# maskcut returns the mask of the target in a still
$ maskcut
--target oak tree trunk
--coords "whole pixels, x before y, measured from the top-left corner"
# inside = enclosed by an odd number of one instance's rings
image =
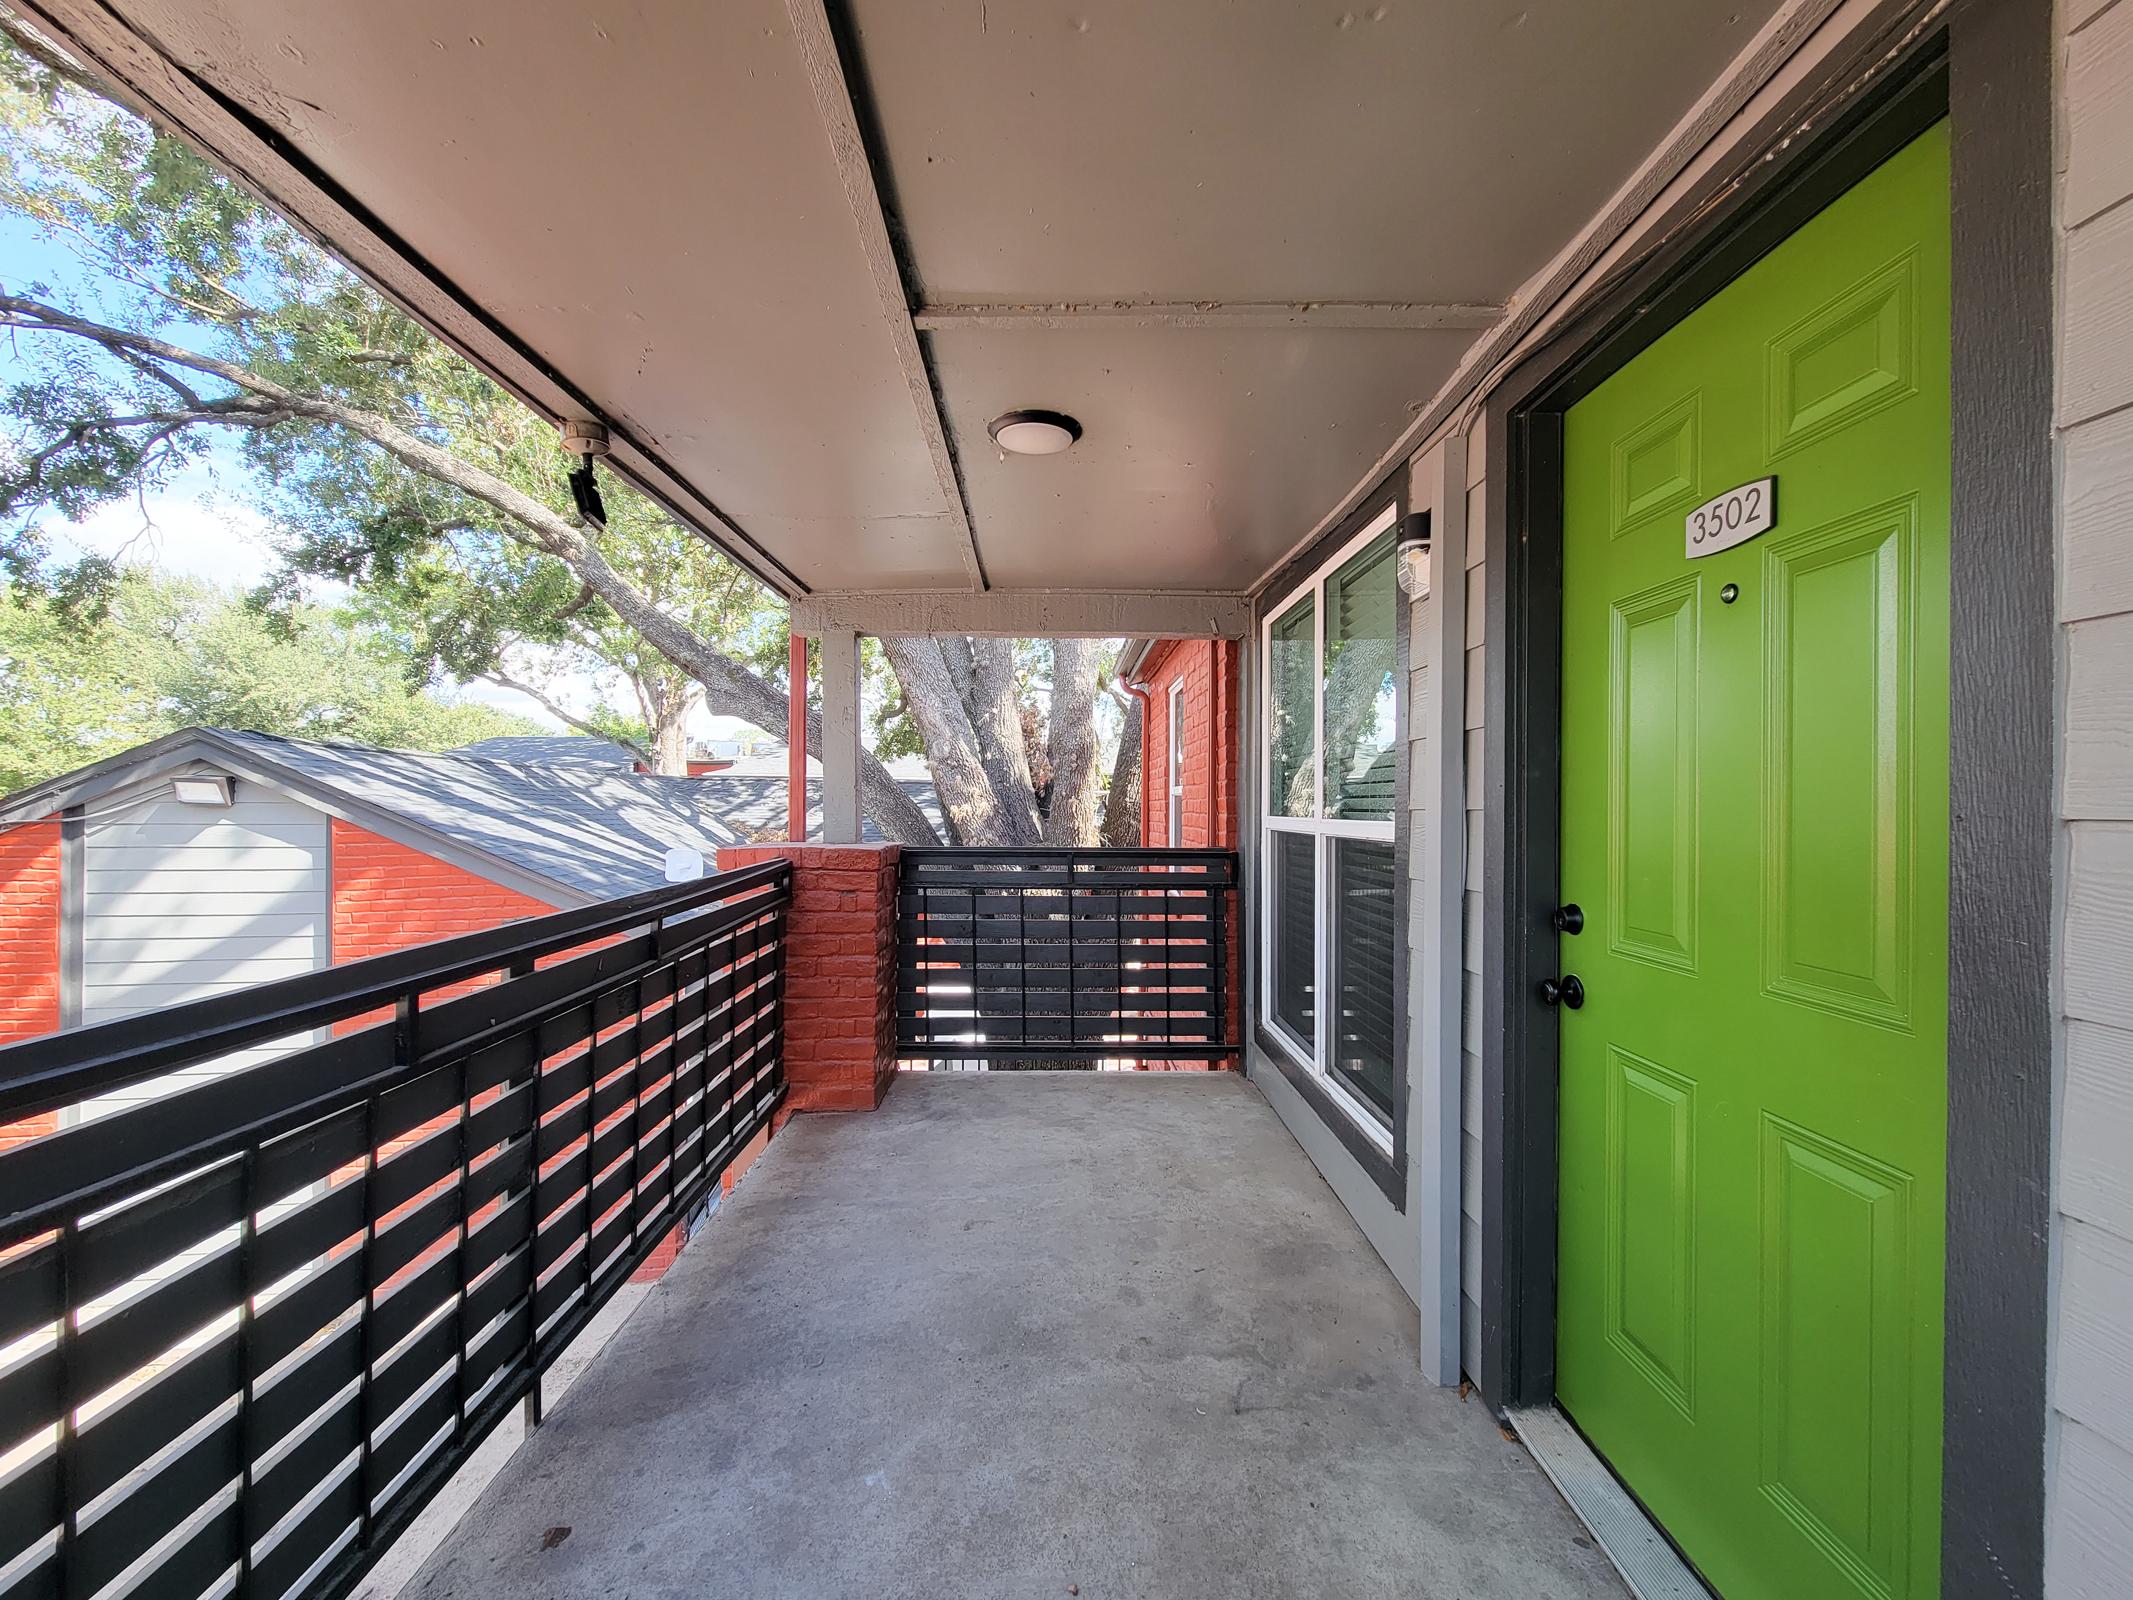
[[[999,814],[999,836],[985,842],[1014,846],[1036,845],[1042,837],[1014,668],[1012,640],[1002,638],[974,638],[968,644],[972,667],[964,706],[975,737],[979,757],[994,794]]]
[[[1099,651],[1097,640],[1065,638],[1053,642],[1054,665],[1050,714],[1049,749],[1052,771],[1050,802],[1043,824],[1043,842],[1049,845],[1088,847],[1097,844],[1098,744],[1094,717]]]
[[[1143,706],[1137,696],[1122,696],[1124,713],[1118,748],[1114,760],[1101,827],[1101,842],[1107,848],[1132,848],[1142,844]]]

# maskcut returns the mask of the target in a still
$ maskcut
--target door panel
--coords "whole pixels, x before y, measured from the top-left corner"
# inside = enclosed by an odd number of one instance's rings
[[[1564,1408],[1726,1600],[1862,1595],[1917,1600],[1937,1592],[1945,1117],[1947,852],[1948,227],[1946,129],[1938,127],[1898,154],[1581,401],[1565,418],[1562,897],[1585,909],[1585,932],[1561,939],[1561,966],[1583,978],[1587,1004],[1561,1017],[1557,1394]],[[1718,555],[1687,558],[1683,515],[1714,496],[1774,474],[1776,526]]]
[[[1903,1594],[1910,1410],[1917,1387],[1910,1344],[1904,1337],[1910,1263],[1915,1259],[1908,1175],[1779,1118],[1766,1117],[1763,1128],[1763,1348],[1762,1483],[1778,1508],[1868,1592]]]
[[[1609,1059],[1607,1301],[1608,1333],[1617,1350],[1692,1419],[1694,1411],[1695,1082],[1664,1067],[1616,1048]]]
[[[1698,580],[1692,575],[1612,606],[1609,659],[1610,714],[1609,857],[1610,946],[1615,954],[1636,956],[1685,971],[1694,970],[1698,906],[1697,795]]]
[[[1915,696],[1909,611],[1915,505],[1907,499],[1817,532],[1772,544],[1764,564],[1763,588],[1769,597],[1763,858],[1767,869],[1763,895],[1770,992],[1896,1024],[1906,1018],[1909,963],[1910,794],[1913,782],[1910,707]]]

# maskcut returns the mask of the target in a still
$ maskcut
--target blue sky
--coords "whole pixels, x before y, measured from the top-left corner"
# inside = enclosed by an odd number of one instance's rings
[[[170,571],[231,585],[254,583],[272,561],[272,552],[261,536],[262,521],[244,501],[249,471],[233,451],[218,441],[208,462],[190,467],[146,503],[146,510],[132,501],[106,506],[79,524],[46,517],[41,524],[58,552],[126,553]],[[0,281],[14,287],[40,282],[95,303],[95,277],[67,248],[22,217],[0,211]],[[0,342],[0,384],[11,385],[27,375],[34,334],[17,334],[14,341]]]

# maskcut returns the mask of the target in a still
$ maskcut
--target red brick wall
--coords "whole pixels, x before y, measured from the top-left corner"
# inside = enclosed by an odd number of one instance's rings
[[[900,852],[897,846],[823,846],[771,844],[720,849],[718,866],[723,871],[784,857],[794,862],[793,899],[789,914],[784,1019],[788,1106],[795,1111],[870,1110],[879,1105],[895,1072],[895,904]]]
[[[60,1026],[60,824],[54,820],[28,823],[0,831],[0,1044],[56,1032]],[[56,1128],[56,1113],[49,1113],[0,1128],[0,1149]]]
[[[1237,848],[1239,836],[1239,741],[1240,651],[1237,641],[1193,639],[1158,641],[1143,660],[1137,680],[1149,691],[1143,715],[1143,843],[1151,847]],[[1169,739],[1171,686],[1182,685],[1183,710],[1182,751],[1184,771],[1180,839],[1169,838]],[[1227,930],[1229,1035],[1236,1039],[1241,1023],[1239,924],[1233,910]],[[1183,1062],[1160,1065],[1189,1070],[1223,1063]]]
[[[0,1042],[10,1042],[56,1031],[60,1025],[59,996],[60,932],[60,823],[51,819],[0,830]]]
[[[547,903],[493,883],[439,859],[334,818],[331,825],[331,953],[334,966],[488,928],[555,910]],[[389,1013],[383,1010],[336,1024],[337,1033],[352,1032]],[[468,990],[470,984],[434,992],[424,1004]]]
[[[1238,827],[1238,644],[1228,640],[1174,640],[1157,642],[1143,663],[1138,680],[1148,689],[1143,731],[1143,842],[1151,847],[1235,847]],[[1181,837],[1173,841],[1169,836],[1169,725],[1171,688],[1182,683],[1184,782]]]
[[[335,818],[332,823],[332,957],[336,965],[458,935],[486,930],[502,923],[552,912],[553,906]]]

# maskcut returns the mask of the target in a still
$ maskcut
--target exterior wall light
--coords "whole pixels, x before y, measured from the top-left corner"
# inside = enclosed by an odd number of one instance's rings
[[[176,799],[183,805],[222,809],[226,809],[232,804],[232,781],[228,776],[219,774],[197,774],[177,777],[173,780],[173,789]]]
[[[1082,428],[1078,421],[1066,414],[1042,410],[1017,410],[1002,415],[989,423],[988,434],[1002,451],[1020,455],[1042,456],[1063,453],[1082,436]]]
[[[1411,513],[1401,520],[1397,547],[1397,582],[1400,590],[1411,602],[1427,599],[1431,592],[1431,544],[1428,514]]]

